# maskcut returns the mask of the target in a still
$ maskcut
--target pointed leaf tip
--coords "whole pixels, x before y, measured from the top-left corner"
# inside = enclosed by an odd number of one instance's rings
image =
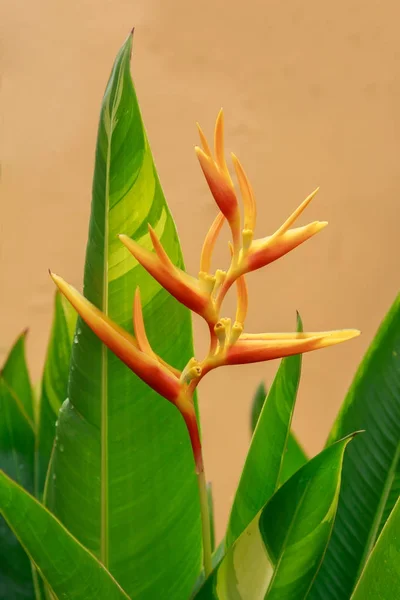
[[[297,309],[296,312],[296,316],[297,332],[303,332],[303,322],[299,311]]]

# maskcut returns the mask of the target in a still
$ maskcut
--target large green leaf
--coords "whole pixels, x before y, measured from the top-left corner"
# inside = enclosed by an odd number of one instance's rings
[[[69,303],[57,292],[55,296],[53,321],[42,381],[38,414],[37,432],[35,443],[36,450],[35,455],[35,494],[38,498],[42,493],[55,435],[55,426],[60,408],[67,395],[67,389],[70,361],[72,343],[76,321],[76,314]]]
[[[54,598],[65,600],[129,600],[127,595],[100,562],[83,547],[48,510],[22,488],[0,471],[0,511],[3,515],[38,569],[41,576],[51,590]],[[12,596],[1,596],[10,600]]]
[[[392,511],[374,548],[371,553],[351,598],[353,600],[393,600],[399,597],[400,589],[400,498],[398,498],[396,505]]]
[[[269,600],[301,600],[305,599],[321,562],[331,531],[335,516],[340,485],[340,475],[344,451],[350,437],[327,448],[304,466],[275,493],[266,505],[256,516],[230,549],[196,596],[196,600],[253,600],[265,598]]]
[[[26,407],[32,399],[27,371],[24,355],[24,333],[17,341],[12,350],[0,377],[0,469],[4,470],[7,474],[29,490],[33,490],[34,435],[33,424],[26,411]],[[0,598],[18,600],[30,599],[34,597],[34,591],[31,564],[25,552],[4,520],[0,515]],[[3,374],[7,373],[7,382]],[[21,380],[17,376],[21,372]]]
[[[365,429],[366,433],[356,439],[349,449],[344,462],[341,492],[336,522],[323,564],[309,597],[322,600],[345,599],[350,597],[358,576],[362,570],[384,522],[398,497],[400,489],[399,465],[400,453],[400,295],[388,313],[358,370],[329,438],[330,443],[356,429]]]
[[[128,594],[141,599],[169,598],[186,600],[200,571],[201,543],[198,493],[191,449],[185,425],[176,408],[152,391],[98,341],[92,332],[79,319],[73,346],[68,398],[61,407],[47,495],[47,504],[72,533],[106,565]],[[143,126],[130,74],[130,58],[132,39],[130,35],[117,56],[103,101],[98,136],[91,217],[85,267],[84,295],[126,330],[132,331],[132,302],[136,286],[140,286],[148,337],[156,352],[175,366],[182,367],[193,353],[189,312],[171,297],[142,269],[117,238],[117,234],[125,233],[150,250],[151,244],[147,223],[151,223],[173,262],[184,266],[174,224],[164,198]]]
[[[295,355],[282,360],[258,419],[233,503],[226,535],[226,547],[231,546],[277,489],[280,481],[283,461],[290,432],[290,428],[301,372],[301,355]],[[301,321],[298,317],[298,331],[302,330]]]

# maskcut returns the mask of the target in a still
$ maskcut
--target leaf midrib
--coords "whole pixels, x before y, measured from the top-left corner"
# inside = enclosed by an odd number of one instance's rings
[[[101,360],[101,366],[102,370],[101,377],[101,529],[100,533],[101,537],[101,541],[100,554],[102,563],[107,567],[108,565],[108,360],[107,347],[102,343]],[[113,125],[113,115],[110,115],[106,163],[105,202],[104,216],[105,220],[103,253],[104,257],[103,276],[102,303],[102,310],[108,316],[108,254],[109,246],[108,242],[109,230],[108,218],[109,206],[109,184],[111,145]]]
[[[102,343],[101,362],[101,432],[101,506],[100,549],[101,561],[107,569],[109,560],[109,511],[108,480],[109,476],[108,467],[108,348]],[[109,315],[108,291],[109,285],[108,273],[109,255],[109,221],[110,199],[110,175],[112,138],[115,124],[115,118],[119,103],[120,96],[114,95],[112,108],[110,112],[110,96],[106,108],[109,113],[109,128],[107,138],[106,175],[105,180],[104,223],[104,233],[103,254],[104,258],[103,269],[102,310],[104,314]],[[126,58],[124,57],[120,64],[116,89],[119,90],[124,71]],[[110,94],[112,89],[111,85]]]

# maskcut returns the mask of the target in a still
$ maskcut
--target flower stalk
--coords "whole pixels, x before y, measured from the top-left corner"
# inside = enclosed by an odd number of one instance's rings
[[[197,480],[199,492],[200,510],[202,531],[203,553],[203,564],[204,574],[206,578],[209,576],[212,571],[212,544],[211,525],[209,507],[207,488],[207,484],[204,469],[199,473],[197,475]]]
[[[152,349],[146,334],[139,293],[136,289],[133,305],[134,337],[124,330],[57,275],[51,274],[56,285],[102,342],[112,351],[137,375],[158,393],[176,406],[185,421],[192,448],[198,484],[202,526],[204,571],[207,576],[211,571],[211,538],[208,500],[200,436],[193,398],[194,392],[202,379],[209,371],[225,365],[240,364],[270,360],[315,350],[343,342],[359,335],[357,329],[313,333],[246,333],[245,327],[248,305],[247,274],[261,268],[282,257],[324,229],[328,223],[321,221],[315,221],[300,227],[292,227],[319,190],[313,191],[272,235],[256,239],[255,232],[257,212],[254,192],[243,166],[234,154],[232,158],[243,206],[244,219],[242,224],[238,194],[231,178],[225,158],[224,143],[224,121],[222,109],[217,118],[214,135],[214,154],[203,132],[199,126],[201,147],[194,148],[209,188],[218,207],[219,211],[205,238],[200,259],[200,270],[197,277],[191,276],[174,265],[151,226],[149,230],[154,252],[148,251],[126,235],[118,236],[125,247],[152,276],[162,286],[181,303],[206,321],[210,334],[209,353],[199,362],[193,356],[181,370],[167,363]],[[225,220],[231,231],[231,254],[229,267],[212,272],[212,254]],[[237,291],[237,307],[234,321],[222,314],[224,298],[235,283]]]
[[[208,577],[212,570],[212,545],[211,526],[207,487],[199,428],[193,398],[193,386],[192,390],[188,389],[185,395],[178,400],[177,405],[184,419],[189,434],[194,458],[199,497],[202,536],[203,558],[203,566],[205,577]]]

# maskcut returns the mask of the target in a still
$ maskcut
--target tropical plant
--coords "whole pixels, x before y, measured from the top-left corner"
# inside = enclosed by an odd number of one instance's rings
[[[279,259],[326,227],[323,221],[300,227],[291,227],[316,194],[312,192],[273,235],[255,240],[256,208],[253,190],[239,159],[231,155],[243,205],[243,224],[238,198],[225,158],[223,112],[219,113],[215,127],[214,155],[201,129],[197,157],[219,210],[203,244],[198,278],[185,273],[179,240],[155,170],[130,74],[131,34],[118,53],[104,96],[99,126],[83,296],[56,274],[50,274],[57,286],[54,320],[40,389],[31,385],[25,358],[25,332],[17,339],[0,374],[0,574],[0,597],[7,599],[166,599],[170,600],[207,599],[393,599],[400,596],[400,296],[396,299],[361,365],[322,452],[309,461],[290,428],[300,378],[302,353],[349,340],[359,334],[355,329],[305,334],[299,315],[295,333],[245,333],[247,306],[246,274]],[[263,386],[258,387],[252,412],[252,437],[223,541],[214,549],[212,501],[205,474],[196,395],[198,384],[208,372],[220,366],[278,359],[283,358],[268,394]],[[208,354],[203,360],[194,359],[190,310],[205,319],[211,336]],[[231,231],[229,268],[211,270],[212,249],[225,223]],[[237,291],[237,311],[233,322],[222,313],[224,297],[234,284]]]

